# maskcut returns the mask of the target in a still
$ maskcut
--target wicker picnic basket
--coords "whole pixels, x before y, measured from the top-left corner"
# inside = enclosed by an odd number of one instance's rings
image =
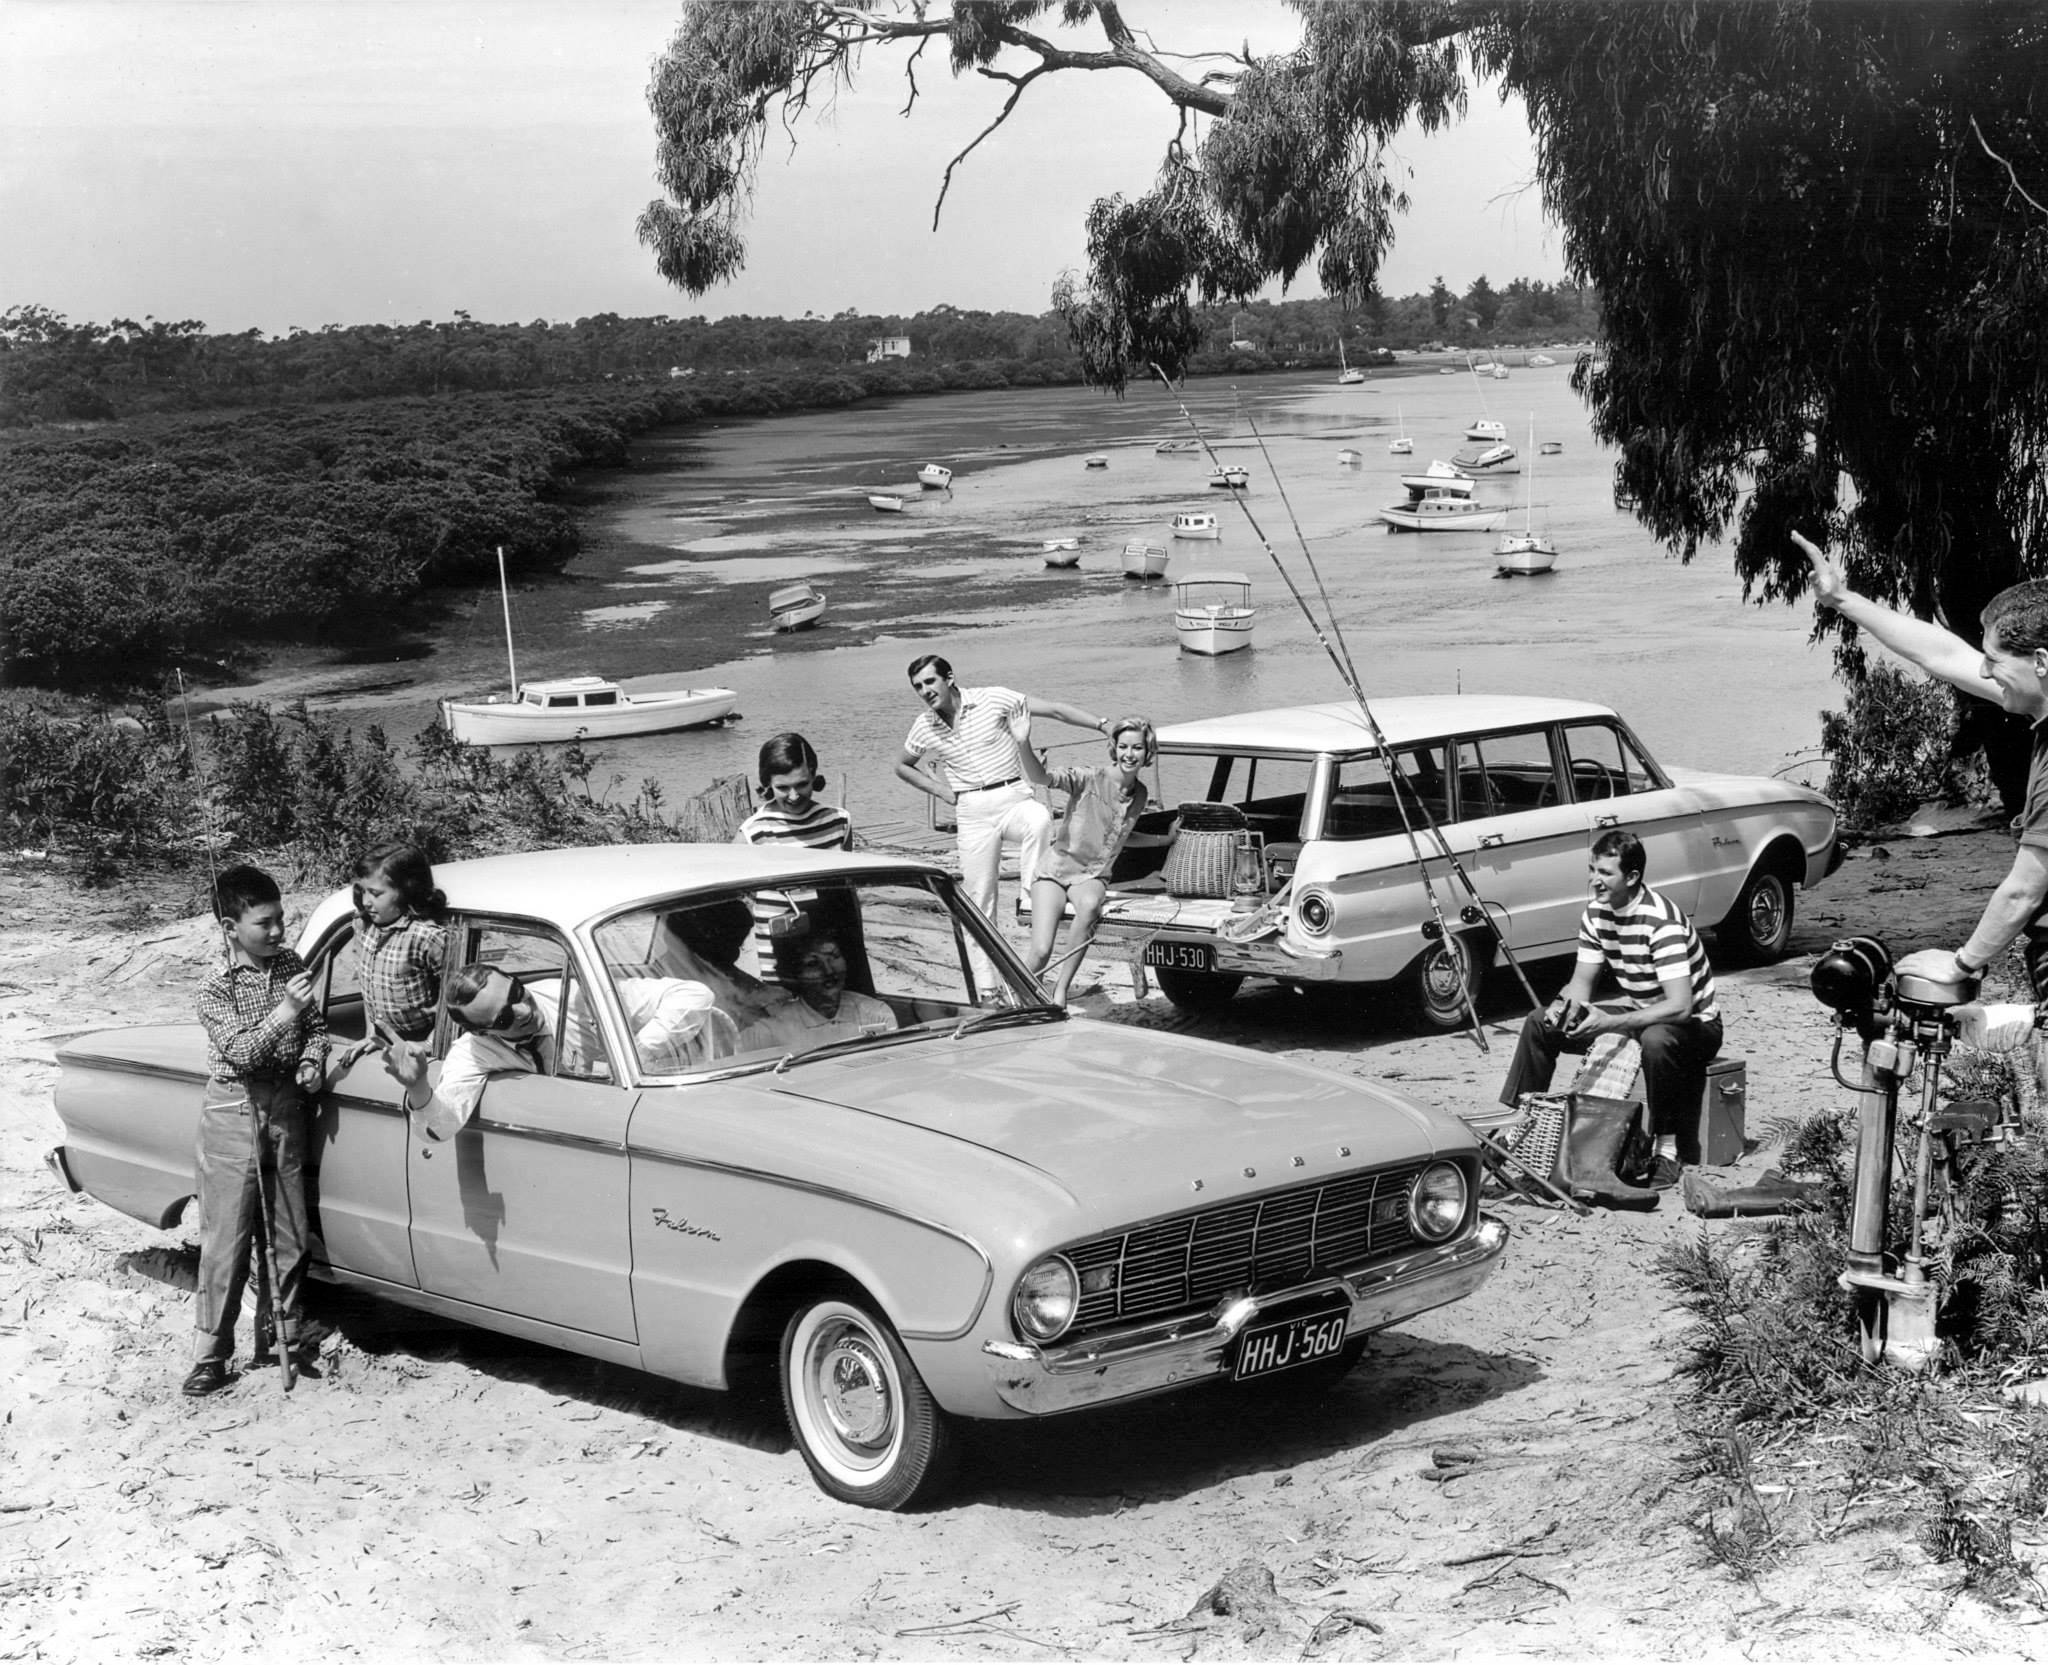
[[[1245,815],[1233,805],[1213,803],[1183,803],[1177,812],[1175,837],[1164,864],[1165,885],[1170,895],[1192,898],[1228,898],[1231,894],[1238,835],[1246,828]]]

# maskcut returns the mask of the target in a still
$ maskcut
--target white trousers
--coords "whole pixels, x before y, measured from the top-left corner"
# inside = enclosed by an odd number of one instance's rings
[[[998,927],[997,896],[1002,849],[1014,844],[1020,851],[1020,882],[1027,891],[1044,864],[1052,836],[1052,814],[1025,783],[1021,781],[991,789],[962,792],[957,799],[956,810],[963,889],[968,898]]]

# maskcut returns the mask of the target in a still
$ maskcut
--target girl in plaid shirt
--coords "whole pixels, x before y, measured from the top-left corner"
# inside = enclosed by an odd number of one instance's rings
[[[362,927],[359,939],[359,974],[372,1031],[381,1026],[391,1037],[414,1042],[424,1041],[432,1034],[446,950],[445,897],[434,885],[431,865],[423,850],[395,841],[372,850],[355,864],[354,897]]]

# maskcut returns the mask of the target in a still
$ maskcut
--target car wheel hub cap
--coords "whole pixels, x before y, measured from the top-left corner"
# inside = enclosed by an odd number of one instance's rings
[[[1766,886],[1758,890],[1751,903],[1751,923],[1754,936],[1761,942],[1774,942],[1782,928],[1782,911],[1778,894],[1773,887]]]
[[[876,1451],[887,1445],[893,1428],[893,1406],[888,1376],[872,1347],[858,1335],[844,1334],[829,1338],[821,1353],[817,1375],[819,1404],[837,1437],[848,1446],[864,1451]]]

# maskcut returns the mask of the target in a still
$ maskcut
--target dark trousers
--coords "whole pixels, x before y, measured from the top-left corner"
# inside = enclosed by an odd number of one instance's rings
[[[288,1347],[296,1336],[307,1257],[307,1210],[303,1171],[309,1121],[304,1095],[295,1082],[208,1083],[200,1120],[197,1148],[201,1242],[195,1305],[194,1361],[231,1358],[243,1293],[251,1271],[251,1250],[261,1230],[251,1108],[261,1117],[268,1136],[264,1181],[269,1197],[272,1228],[268,1248],[278,1272],[280,1313],[275,1320],[279,1340]],[[268,1291],[258,1284],[257,1328],[270,1319]]]
[[[1723,1035],[1721,1019],[1688,1018],[1652,1025],[1633,1036],[1640,1046],[1644,1089],[1652,1135],[1674,1135],[1680,1162],[1695,1164],[1700,1161],[1699,1126],[1707,1066],[1719,1052]],[[1513,1106],[1524,1092],[1542,1092],[1549,1088],[1559,1054],[1587,1052],[1590,1039],[1569,1039],[1538,1010],[1527,1017],[1501,1095],[1501,1103]]]

